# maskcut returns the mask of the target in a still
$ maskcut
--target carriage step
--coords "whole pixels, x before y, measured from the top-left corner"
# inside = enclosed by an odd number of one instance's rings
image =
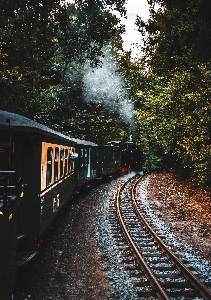
[[[17,254],[17,266],[20,267],[24,267],[30,263],[35,257],[38,253],[38,251],[23,251],[18,253]]]

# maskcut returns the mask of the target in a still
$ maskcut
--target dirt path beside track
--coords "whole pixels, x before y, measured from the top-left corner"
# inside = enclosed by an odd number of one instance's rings
[[[199,253],[211,261],[211,192],[202,188],[193,189],[193,184],[192,180],[184,181],[177,176],[167,173],[155,173],[148,175],[149,182],[148,187],[148,199],[150,202],[150,206],[155,212],[157,217],[168,225],[173,231],[177,237],[193,247],[198,249]]]

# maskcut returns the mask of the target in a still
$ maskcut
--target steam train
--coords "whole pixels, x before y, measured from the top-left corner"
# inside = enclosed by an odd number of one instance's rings
[[[19,115],[4,111],[0,111],[0,238],[7,246],[1,248],[0,256],[2,260],[0,264],[4,264],[1,274],[0,280],[6,284],[6,278],[11,276],[10,272],[15,268],[17,250],[17,262],[18,266],[23,266],[27,263],[36,255],[43,236],[51,224],[59,214],[66,203],[78,189],[82,188],[87,184],[97,179],[110,175],[128,172],[132,169],[136,170],[141,169],[142,158],[141,151],[137,149],[132,142],[124,143],[120,141],[116,141],[100,146],[94,143],[87,141],[68,137],[45,126]],[[10,236],[10,243],[8,240]]]

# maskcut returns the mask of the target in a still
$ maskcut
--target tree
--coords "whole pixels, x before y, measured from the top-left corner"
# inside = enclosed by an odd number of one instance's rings
[[[151,3],[150,16],[149,22],[145,22],[139,17],[137,17],[136,23],[140,32],[141,32],[144,37],[145,51],[146,55],[150,55],[150,66],[155,69],[161,68],[165,73],[168,69],[172,70],[179,65],[185,68],[194,67],[197,62],[206,62],[211,59],[211,55],[209,50],[211,45],[211,41],[210,37],[211,29],[210,15],[211,11],[211,3],[207,0],[181,0],[177,1],[167,0],[153,0],[147,2]],[[155,10],[155,5],[159,5],[159,9]]]
[[[99,56],[103,43],[119,32],[122,32],[123,28],[118,26],[118,20],[109,11],[104,9],[106,4],[113,5],[114,1],[103,2],[104,6],[99,5],[101,2],[90,1],[86,2],[82,1],[76,1],[76,5],[64,5],[59,1],[49,1],[27,0],[12,2],[6,0],[0,4],[1,13],[0,30],[0,71],[1,101],[0,108],[23,114],[33,119],[37,113],[42,113],[42,111],[52,111],[58,104],[64,95],[65,85],[64,76],[71,64],[80,65],[88,59],[93,64],[99,63]],[[117,1],[117,8],[122,10],[122,5]],[[93,10],[95,13],[93,19]]]
[[[210,61],[211,57],[209,49],[211,41],[210,37],[211,25],[209,16],[211,9],[209,1],[204,0],[194,1],[151,0],[151,14],[148,23],[137,17],[136,23],[144,38],[144,57],[141,63],[147,65],[144,72],[140,71],[140,74],[144,74],[143,78],[138,76],[138,71],[135,76],[138,80],[134,86],[134,99],[138,100],[137,111],[139,142],[143,147],[146,157],[146,167],[150,169],[169,166],[169,157],[176,158],[170,161],[176,163],[181,168],[183,173],[187,171],[199,181],[205,183],[211,183],[210,160],[210,151],[211,147],[210,134],[211,123],[210,117]],[[156,10],[156,4],[161,6]]]

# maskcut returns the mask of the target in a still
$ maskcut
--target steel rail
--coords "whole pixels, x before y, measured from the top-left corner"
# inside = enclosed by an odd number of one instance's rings
[[[142,178],[141,178],[137,180],[132,189],[132,199],[135,210],[137,214],[137,215],[150,233],[159,245],[165,252],[166,254],[172,261],[177,267],[179,271],[182,271],[187,280],[189,280],[196,289],[198,289],[202,297],[206,300],[210,300],[211,298],[211,291],[193,274],[179,259],[166,245],[159,237],[155,232],[150,226],[143,216],[138,207],[136,197],[135,198],[137,185],[144,179]]]
[[[143,257],[140,253],[138,249],[132,240],[131,236],[130,235],[127,230],[126,226],[125,226],[123,218],[122,218],[120,209],[121,193],[122,191],[125,187],[133,178],[131,178],[123,184],[121,188],[117,191],[115,198],[116,198],[116,203],[117,213],[121,226],[130,245],[131,249],[132,249],[137,260],[146,274],[146,276],[149,280],[151,285],[155,290],[156,296],[157,294],[158,299],[163,300],[168,300],[169,298],[166,293],[165,291],[154,275],[151,270],[148,266]]]

